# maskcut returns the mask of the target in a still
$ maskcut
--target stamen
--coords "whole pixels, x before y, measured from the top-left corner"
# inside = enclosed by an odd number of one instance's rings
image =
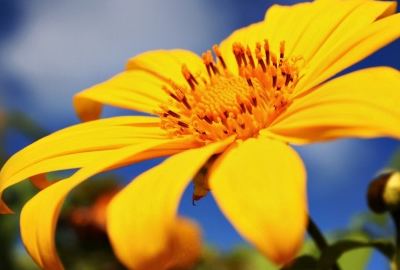
[[[274,67],[277,68],[277,58],[275,54],[273,53],[271,53],[270,56]]]
[[[250,46],[247,46],[246,53],[250,63],[250,65],[254,70],[255,66],[254,62],[251,51],[249,47]]]
[[[210,53],[203,53],[202,55],[204,64],[205,64],[209,77],[211,78],[211,72],[212,68],[211,68],[210,64],[212,61],[212,57]]]
[[[236,59],[236,60],[238,67],[240,67],[242,63],[242,60],[240,51],[240,47],[239,43],[234,43],[233,46],[233,52]]]
[[[168,110],[168,114],[174,117],[179,119],[180,117],[180,115],[170,110]]]
[[[218,45],[214,45],[213,48],[214,52],[220,61],[220,62],[224,69],[226,69],[226,65],[224,60],[222,56],[221,55],[220,49],[219,49]]]
[[[270,55],[269,44],[267,39],[265,39],[264,41],[264,45],[265,55],[266,63],[269,67],[270,63]]]
[[[185,128],[189,128],[189,125],[181,121],[176,122],[179,124],[177,125],[181,125],[180,126]]]
[[[261,44],[259,43],[257,43],[255,51],[256,58],[258,59],[258,62],[262,69],[265,74],[266,71],[266,67],[264,62],[262,58],[261,48]]]
[[[177,101],[180,102],[179,98],[174,94],[164,85],[162,87],[162,91],[163,89],[166,93]]]
[[[192,109],[191,108],[191,107],[188,102],[186,96],[184,96],[181,101],[188,110]]]
[[[197,82],[193,75],[190,72],[186,65],[184,65],[186,64],[182,65],[182,73],[186,80],[190,86],[192,90],[195,90],[195,84],[197,84]]]
[[[233,43],[232,50],[237,63],[238,70],[229,70],[218,46],[214,45],[212,49],[216,57],[216,64],[210,50],[202,55],[209,78],[198,72],[192,73],[185,64],[181,66],[182,77],[186,80],[187,85],[181,85],[169,80],[168,85],[162,87],[163,91],[172,98],[167,103],[160,106],[160,110],[154,112],[161,117],[161,127],[168,132],[168,138],[190,136],[203,144],[224,139],[233,135],[240,139],[245,139],[256,136],[260,130],[266,128],[292,103],[291,96],[293,90],[300,78],[298,63],[305,60],[300,56],[285,57],[285,41],[280,42],[279,53],[279,59],[270,49],[268,40],[264,39],[264,47],[259,42],[255,44],[254,56],[248,44]]]
[[[285,45],[285,41],[281,41],[280,44],[280,59],[283,59],[284,57]]]

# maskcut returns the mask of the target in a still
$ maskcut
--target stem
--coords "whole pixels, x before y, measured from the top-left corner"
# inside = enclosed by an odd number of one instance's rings
[[[329,246],[328,243],[320,230],[310,216],[309,217],[307,229],[307,230],[309,234],[315,243],[318,248],[321,252]],[[332,264],[332,270],[340,270],[340,268],[338,264],[336,262],[333,266]]]
[[[400,210],[396,210],[391,212],[391,215],[395,224],[396,232],[396,246],[394,258],[393,262],[396,270],[398,270],[400,266]]]

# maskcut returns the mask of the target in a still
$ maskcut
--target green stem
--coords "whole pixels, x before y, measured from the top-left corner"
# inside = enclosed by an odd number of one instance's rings
[[[395,224],[396,232],[396,248],[393,262],[394,264],[395,269],[398,270],[400,269],[400,210],[396,210],[396,211],[391,212],[391,215]]]
[[[310,236],[313,240],[318,248],[321,252],[326,249],[329,245],[322,233],[310,216],[309,217],[307,229],[307,230]],[[339,265],[335,263],[332,267],[332,270],[340,270],[340,269]]]

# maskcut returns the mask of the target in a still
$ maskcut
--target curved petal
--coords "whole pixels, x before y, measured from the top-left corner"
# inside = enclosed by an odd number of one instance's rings
[[[109,236],[116,255],[129,269],[144,270],[155,270],[164,269],[176,250],[171,249],[171,243],[175,241],[173,232],[176,221],[176,212],[181,196],[191,179],[211,155],[222,151],[235,139],[231,137],[222,141],[213,143],[200,148],[185,151],[169,158],[159,165],[139,176],[114,197],[108,208],[108,222],[107,227]]]
[[[99,118],[101,111],[101,104],[105,104],[128,109],[149,113],[154,113],[155,110],[159,109],[159,105],[167,102],[170,98],[162,89],[162,85],[168,85],[168,81],[172,80],[180,85],[188,85],[181,71],[183,63],[195,74],[206,71],[201,58],[195,54],[191,52],[183,50],[173,50],[167,51],[161,50],[159,51],[153,51],[141,54],[128,61],[126,71],[114,77],[107,81],[87,89],[75,95],[73,100],[75,109],[82,121],[87,121]]]
[[[295,151],[282,142],[261,137],[239,142],[234,144],[219,157],[211,169],[211,174],[209,183],[213,194],[220,208],[224,214],[242,236],[257,247],[261,252],[276,263],[285,263],[292,259],[302,244],[307,221],[306,190],[306,174],[302,161]]]
[[[232,46],[234,43],[239,42],[246,46],[248,45],[251,49],[252,52],[254,52],[254,49],[257,42],[263,42],[265,38],[267,38],[265,23],[264,21],[260,21],[262,22],[255,23],[243,28],[236,30],[223,41],[221,42],[220,46],[220,50],[226,64],[229,70],[233,72],[237,72],[237,63],[234,56]]]
[[[309,76],[318,76],[321,72],[319,65],[313,64],[316,62],[320,63],[329,56],[335,55],[336,49],[339,45],[348,49],[353,47],[346,42],[360,31],[366,28],[377,19],[387,16],[394,13],[396,9],[396,2],[369,1],[359,0],[342,1],[336,0],[321,0],[310,3],[301,3],[290,6],[273,5],[267,12],[264,21],[236,31],[225,40],[221,45],[221,49],[231,68],[236,67],[236,62],[232,52],[232,44],[235,42],[241,42],[251,47],[254,52],[254,46],[256,42],[261,42],[265,39],[269,39],[270,47],[272,52],[279,53],[279,42],[286,41],[285,55],[290,56],[302,57],[306,63],[308,68],[303,71]],[[347,63],[342,63],[341,70],[350,65]],[[369,55],[366,54],[352,63],[356,62]],[[383,46],[375,45],[375,50]],[[318,75],[313,75],[315,71]]]
[[[66,128],[41,139],[25,148],[17,153],[9,159],[0,172],[0,194],[8,187],[35,175],[47,172],[54,171],[78,168],[88,165],[97,156],[108,152],[113,149],[121,148],[130,145],[140,144],[148,142],[169,142],[168,147],[164,146],[158,149],[147,152],[135,157],[130,162],[134,162],[152,157],[162,156],[175,153],[188,148],[197,147],[196,143],[191,139],[170,140],[166,138],[165,131],[159,128],[159,118],[131,116],[132,117],[117,117],[80,124]],[[0,199],[0,213],[10,213],[12,212]]]
[[[44,269],[55,270],[63,269],[62,264],[58,258],[54,241],[54,234],[59,213],[66,196],[76,186],[83,181],[96,174],[113,167],[117,163],[122,163],[128,159],[146,150],[159,147],[163,144],[169,143],[165,140],[124,147],[104,153],[93,158],[88,165],[79,170],[70,177],[56,183],[41,191],[25,204],[24,208],[22,209],[20,223],[22,240],[29,253],[38,265]]]
[[[335,79],[322,85],[303,97],[294,100],[293,104],[273,122],[269,128],[260,133],[265,135],[272,133],[283,141],[301,144],[329,140],[346,137],[357,137],[364,138],[388,136],[400,139],[400,107],[398,103],[400,99],[400,72],[387,67],[379,67],[357,71]]]
[[[334,45],[330,46],[330,49],[321,50],[308,64],[311,70],[305,70],[306,73],[309,72],[299,83],[297,86],[294,95],[301,95],[303,92],[335,75],[341,71],[363,59],[400,37],[400,13],[383,19],[381,19],[373,23],[369,26],[354,33],[343,42],[338,42]]]

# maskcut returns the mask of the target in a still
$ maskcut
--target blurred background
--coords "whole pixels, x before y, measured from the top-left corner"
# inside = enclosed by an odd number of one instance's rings
[[[143,52],[154,49],[184,48],[200,54],[221,41],[236,29],[264,19],[265,10],[275,2],[268,0],[250,0],[245,2],[237,0],[192,0],[163,0],[133,1],[123,0],[107,1],[103,0],[81,1],[77,0],[63,1],[15,1],[0,1],[0,122],[2,126],[1,155],[3,161],[15,152],[46,134],[80,122],[73,111],[72,98],[74,94],[93,85],[104,81],[123,70],[127,59]],[[308,171],[309,213],[325,233],[347,228],[354,221],[354,217],[368,210],[365,198],[367,186],[376,173],[386,166],[399,146],[399,141],[387,138],[369,140],[347,139],[333,142],[300,147],[295,147],[303,158]],[[211,196],[205,197],[193,207],[191,203],[192,187],[189,187],[182,200],[179,212],[196,220],[202,226],[204,241],[214,253],[228,254],[237,247],[246,247],[246,243],[221,214]],[[400,69],[400,42],[396,41],[350,69],[353,70],[376,65],[387,65]],[[103,184],[96,192],[101,192],[127,182],[143,171],[155,165],[159,160],[151,160],[117,171],[110,175],[103,176]],[[0,269],[8,263],[8,269],[36,269],[27,258],[21,243],[2,254],[23,259],[23,263],[3,257]],[[18,192],[7,191],[6,195],[15,200],[17,216],[0,216],[1,226],[12,232],[7,243],[18,243],[17,218],[20,210]],[[78,189],[75,196],[66,207],[75,207],[81,202],[89,204],[97,194],[82,195]],[[382,268],[387,263],[380,255],[374,254],[368,269]],[[112,108],[105,108],[104,117],[132,113]],[[30,187],[21,185],[16,188],[22,190],[25,197],[34,192]],[[82,257],[90,258],[90,244],[86,250]],[[300,1],[286,0],[279,4],[292,4]],[[88,265],[75,269],[91,269]],[[71,233],[66,229],[65,234]]]

